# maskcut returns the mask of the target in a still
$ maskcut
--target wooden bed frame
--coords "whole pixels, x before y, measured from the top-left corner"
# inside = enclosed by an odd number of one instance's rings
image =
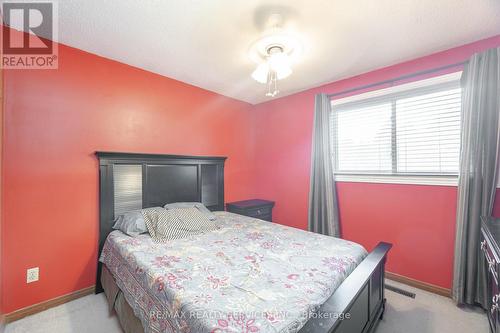
[[[134,205],[138,208],[161,206],[167,203],[193,201],[203,202],[210,210],[224,210],[224,167],[225,157],[210,157],[107,152],[96,152],[99,162],[100,188],[100,218],[99,255],[114,223],[115,213],[115,171],[121,166],[136,166],[135,170],[139,173],[135,179],[142,177],[142,200],[136,200],[125,204]],[[304,333],[368,333],[374,331],[385,310],[384,282],[386,256],[392,245],[381,241],[343,282],[299,332]],[[96,294],[103,291],[100,280],[102,264],[98,262],[96,282]],[[117,196],[122,200],[127,200],[126,196]]]

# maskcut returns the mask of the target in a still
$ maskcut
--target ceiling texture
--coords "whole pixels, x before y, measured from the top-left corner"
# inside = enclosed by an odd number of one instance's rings
[[[500,0],[282,0],[270,1],[224,0],[59,0],[59,25],[58,42],[115,60],[253,104],[269,100],[265,96],[266,86],[255,81],[250,76],[256,65],[248,56],[249,46],[265,32],[271,14],[280,14],[284,22],[283,29],[300,40],[304,50],[302,56],[293,66],[293,74],[279,83],[279,97],[320,85],[485,38],[500,34]]]

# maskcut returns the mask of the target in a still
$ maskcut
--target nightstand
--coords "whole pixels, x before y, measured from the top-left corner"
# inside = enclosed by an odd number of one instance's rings
[[[238,214],[260,219],[272,222],[272,210],[275,203],[272,201],[257,199],[250,199],[252,200],[247,200],[229,203],[226,204],[227,211]]]

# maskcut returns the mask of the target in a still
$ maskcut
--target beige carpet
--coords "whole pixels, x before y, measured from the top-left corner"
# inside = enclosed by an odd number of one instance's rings
[[[473,308],[460,308],[456,306],[451,299],[395,282],[388,280],[386,283],[412,292],[416,294],[416,298],[414,299],[390,291],[386,291],[387,304],[383,320],[378,323],[377,333],[489,333],[489,324],[485,313],[481,309]]]
[[[379,324],[376,333],[469,333],[487,333],[489,329],[486,315],[481,311],[470,309],[463,309],[456,307],[450,299],[436,295],[388,280],[390,284],[417,293],[416,299],[412,299],[390,291],[386,292],[387,303],[385,317]],[[122,332],[116,318],[107,316],[107,306],[104,296],[100,294],[87,296],[77,300],[20,320],[7,325],[5,333],[90,333],[107,333]]]

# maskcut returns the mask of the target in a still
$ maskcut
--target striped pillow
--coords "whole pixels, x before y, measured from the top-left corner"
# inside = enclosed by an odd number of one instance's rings
[[[196,207],[191,207],[187,208],[178,208],[168,209],[175,215],[184,223],[183,225],[185,229],[192,230],[197,230],[205,232],[211,231],[217,229],[217,225],[215,221],[211,220],[209,216],[200,210]]]
[[[217,229],[217,225],[195,207],[182,209],[180,208],[170,210],[154,208],[142,210],[146,226],[152,238],[156,242],[163,242],[176,239],[184,238],[200,234]]]

